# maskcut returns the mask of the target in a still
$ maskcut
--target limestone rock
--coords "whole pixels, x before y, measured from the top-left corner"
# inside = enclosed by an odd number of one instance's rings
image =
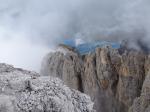
[[[56,51],[58,52],[53,53],[49,53],[44,59],[42,63],[42,65],[41,74],[46,75],[50,75],[54,77],[58,77],[64,81],[66,85],[67,84],[70,87],[74,89],[76,89],[82,91],[82,79],[81,81],[82,68],[81,64],[82,62],[78,55],[78,53],[65,49],[60,48]]]
[[[130,112],[150,112],[150,71],[146,78],[143,85],[142,89],[142,93],[141,93],[140,97],[139,97],[135,99],[133,104],[129,111]]]
[[[65,50],[67,49],[62,48],[63,50],[55,51],[57,52],[47,55],[47,58],[43,61],[47,63],[47,64],[42,66],[44,67],[42,68],[49,68],[47,69],[49,70],[45,69],[43,73],[47,70],[47,75],[57,76],[55,74],[53,75],[53,73],[52,69],[56,70],[56,71],[61,73],[59,77],[70,87],[76,89],[77,89],[87,94],[91,97],[94,102],[94,108],[99,112],[128,112],[128,110],[132,105],[134,101],[137,97],[140,97],[143,84],[144,81],[147,74],[150,69],[150,56],[149,56],[145,53],[139,51],[133,50],[129,50],[123,49],[123,50],[120,54],[120,49],[115,49],[105,46],[107,47],[97,48],[96,47],[95,52],[89,52],[88,54],[82,55],[79,54],[75,51]],[[52,65],[51,63],[56,61],[56,64]],[[62,59],[61,64],[57,64],[60,63],[61,58]],[[61,54],[61,56],[57,55],[55,54]],[[61,67],[58,66],[61,65]],[[57,69],[60,68],[62,69]]]
[[[140,96],[141,90],[143,83],[143,82],[145,78],[145,71],[144,67],[145,61],[145,55],[142,53],[135,51],[130,51],[126,54],[123,54],[121,60],[121,64],[119,72],[119,79],[117,89],[117,96],[120,102],[121,100],[128,108],[132,105],[133,101],[136,97]]]
[[[75,90],[71,89],[64,85],[62,81],[60,79],[54,78],[47,76],[41,76],[37,73],[24,70],[15,68],[12,66],[4,64],[0,64],[0,112],[95,112],[93,109],[93,104],[90,99],[90,97]]]

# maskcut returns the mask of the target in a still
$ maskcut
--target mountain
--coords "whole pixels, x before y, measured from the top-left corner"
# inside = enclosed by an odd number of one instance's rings
[[[141,51],[133,50],[126,49],[125,47],[120,48],[116,48],[104,46],[102,47],[98,45],[92,45],[95,52],[87,52],[87,50],[85,54],[80,54],[84,49],[84,48],[88,49],[89,48],[88,44],[83,44],[84,47],[78,47],[82,49],[77,50],[79,51],[69,49],[63,46],[59,46],[57,51],[52,53],[47,54],[44,59],[42,65],[41,74],[48,76],[58,77],[64,81],[64,83],[70,87],[80,91],[86,94],[90,95],[90,96],[94,102],[94,108],[99,112],[150,112],[150,83],[149,85],[150,79],[150,55]]]
[[[90,97],[75,90],[71,89],[63,84],[63,82],[57,78],[53,78],[48,76],[41,76],[37,73],[29,71],[24,70],[19,68],[15,68],[12,66],[6,64],[0,63],[0,112],[95,112],[93,109],[93,101],[92,103]]]

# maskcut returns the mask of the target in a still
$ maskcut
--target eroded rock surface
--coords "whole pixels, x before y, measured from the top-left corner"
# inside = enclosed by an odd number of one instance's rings
[[[4,64],[0,64],[0,112],[95,112],[93,109],[93,104],[90,99],[90,97],[75,90],[71,89],[70,89],[62,83],[62,81],[56,78],[52,78],[48,76],[41,76],[38,74],[34,72],[27,71],[20,69],[15,68],[12,66]]]
[[[147,74],[149,75],[147,75],[143,85],[142,90],[140,97],[139,97],[135,99],[133,104],[129,111],[130,112],[150,112],[150,73]]]
[[[44,63],[42,69],[44,72],[41,73],[47,72],[46,76],[47,75],[49,75],[56,76],[54,72],[53,71],[61,72],[59,76],[68,86],[72,88],[77,89],[91,96],[91,97],[95,104],[94,105],[95,109],[99,112],[128,112],[128,110],[132,105],[134,101],[136,98],[141,96],[142,92],[143,83],[145,79],[145,78],[150,70],[150,56],[142,52],[137,51],[133,50],[126,50],[124,49],[120,54],[120,49],[113,49],[109,47],[106,47],[102,48],[96,48],[95,52],[92,52],[85,55],[81,55],[74,51],[67,50],[66,48],[62,48],[63,52],[59,50],[54,53],[52,53],[48,54],[43,62]],[[135,112],[143,112],[141,111],[132,111]],[[146,84],[148,86],[150,86],[147,82]],[[149,79],[146,80],[150,81]],[[150,105],[149,102],[148,105]],[[60,68],[59,70],[57,69]]]
[[[82,91],[82,87],[81,83],[82,83],[81,77],[82,71],[82,63],[81,59],[80,59],[78,54],[70,50],[58,48],[60,49],[58,51],[53,53],[49,53],[45,58],[42,64],[41,74],[42,73],[44,75],[50,75],[54,77],[58,77],[62,79],[69,87]]]

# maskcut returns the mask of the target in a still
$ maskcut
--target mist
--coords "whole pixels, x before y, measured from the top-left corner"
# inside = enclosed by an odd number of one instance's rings
[[[128,40],[130,44],[129,45],[137,49],[141,49],[141,44],[143,48],[150,48],[149,42],[150,42],[150,13],[150,0],[114,0],[116,1],[108,0],[48,0],[0,0],[0,62],[12,64],[18,67],[22,67],[26,69],[34,70],[38,71],[40,67],[40,63],[45,54],[53,50],[54,47],[65,39],[72,38],[80,38],[87,41],[100,40],[104,40],[115,41],[119,42],[122,40]]]
[[[15,66],[15,67],[27,69],[38,72],[40,69],[40,64],[43,57],[43,56],[49,52],[52,52],[52,50],[46,46],[41,44],[37,44],[33,43],[26,38],[21,35],[22,34],[18,35],[14,34],[11,32],[6,32],[11,34],[11,37],[9,39],[4,36],[8,34],[3,34],[3,36],[1,31],[1,36],[5,38],[0,38],[0,52],[1,50],[0,57],[0,62],[3,63],[7,63]]]

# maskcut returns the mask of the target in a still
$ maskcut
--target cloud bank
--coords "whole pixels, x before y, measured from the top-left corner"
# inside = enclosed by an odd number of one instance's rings
[[[39,68],[40,64],[41,57],[46,53],[54,46],[59,43],[68,38],[81,38],[84,40],[109,40],[114,41],[129,40],[130,46],[135,48],[140,49],[143,44],[150,48],[149,42],[150,42],[150,13],[150,0],[114,0],[116,1],[108,0],[0,0],[0,52],[1,50],[0,59],[1,62],[5,62],[30,69],[36,70]]]
[[[51,49],[50,49],[46,46],[45,45],[32,43],[28,38],[22,37],[24,36],[18,33],[14,34],[14,32],[8,32],[8,29],[7,32],[2,32],[2,29],[0,32],[0,62],[3,63],[8,63],[16,66],[16,67],[33,70],[38,72],[40,68],[40,64],[42,59],[45,54],[51,51]],[[10,34],[11,37],[7,37]]]

